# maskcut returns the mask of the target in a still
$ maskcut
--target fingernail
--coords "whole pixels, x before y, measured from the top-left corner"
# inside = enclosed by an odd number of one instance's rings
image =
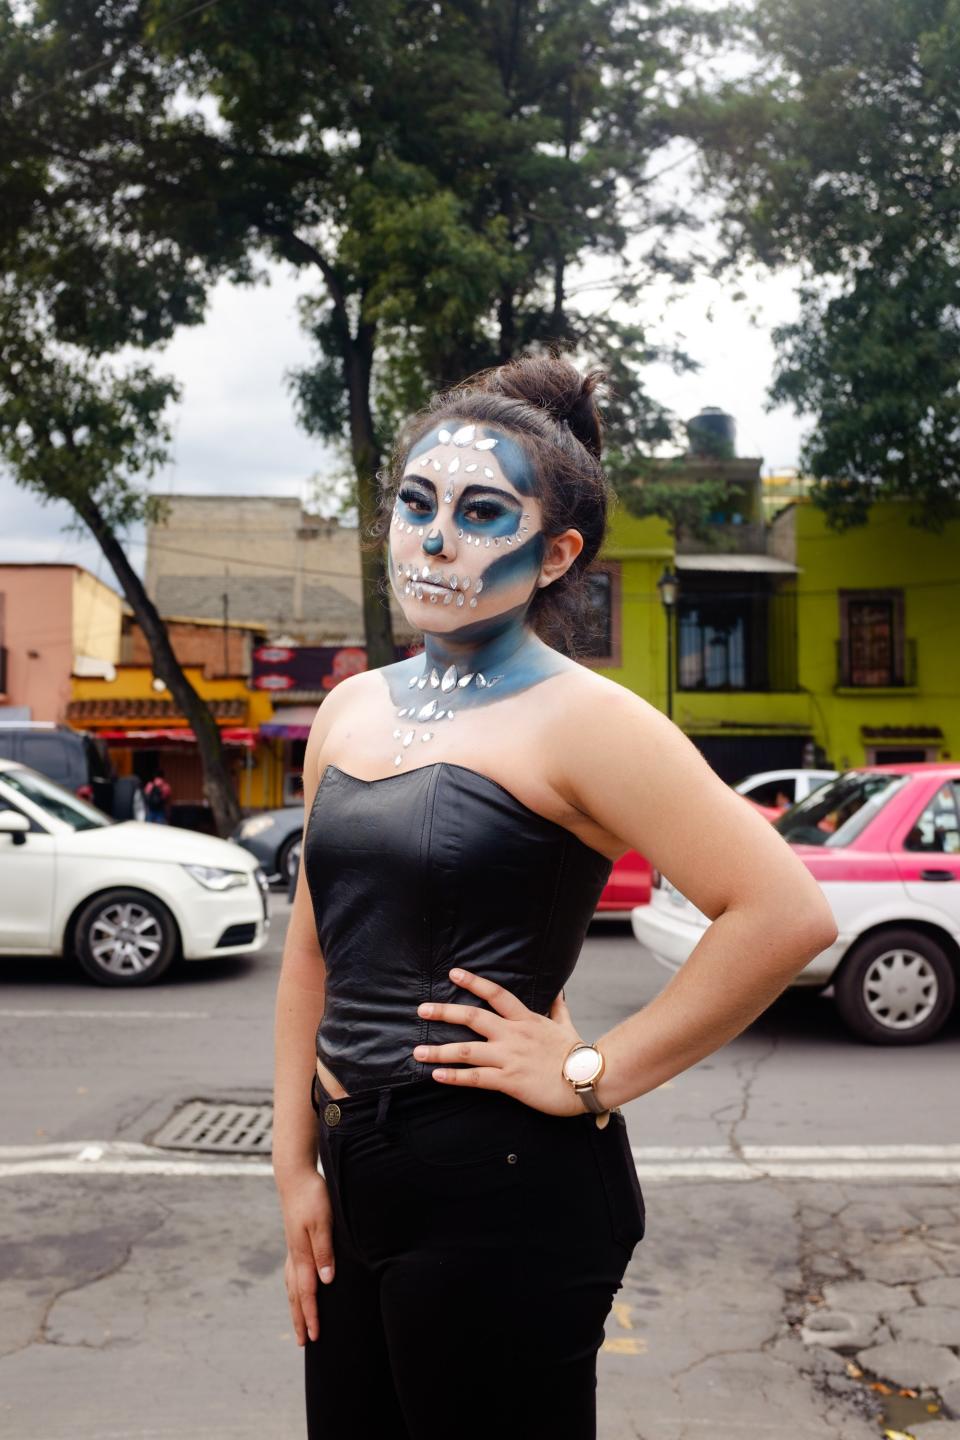
[[[333,1272],[332,1268],[328,1266],[323,1266],[319,1272],[321,1280],[324,1284],[329,1284],[333,1278]]]
[[[418,1008],[418,1014],[425,1018],[430,1017],[433,1013],[433,1006],[429,1003],[422,1003]]]
[[[459,968],[455,968],[450,971],[451,978],[458,980],[464,978],[465,972]]]

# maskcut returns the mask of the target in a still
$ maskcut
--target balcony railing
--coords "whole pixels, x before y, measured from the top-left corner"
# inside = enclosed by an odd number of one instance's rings
[[[727,523],[710,524],[708,538],[700,538],[678,531],[676,542],[676,554],[726,553],[737,554],[766,554],[768,541],[768,527],[759,521],[739,524]]]
[[[894,647],[894,659],[889,667],[880,665],[870,666],[860,662],[854,664],[849,641],[837,640],[835,644],[836,660],[836,686],[866,690],[881,688],[909,688],[917,685],[917,646],[915,637],[904,638],[900,647]]]

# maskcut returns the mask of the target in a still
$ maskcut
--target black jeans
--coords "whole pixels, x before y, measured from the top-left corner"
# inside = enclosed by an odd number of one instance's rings
[[[334,1211],[335,1278],[329,1286],[318,1282],[319,1338],[304,1345],[308,1440],[434,1440],[442,1432],[467,1440],[595,1440],[596,1360],[606,1316],[645,1224],[645,1208],[621,1113],[614,1111],[602,1130],[591,1116],[551,1117],[499,1092],[450,1088],[430,1079],[332,1100],[317,1077],[311,1094],[318,1117],[319,1151]]]

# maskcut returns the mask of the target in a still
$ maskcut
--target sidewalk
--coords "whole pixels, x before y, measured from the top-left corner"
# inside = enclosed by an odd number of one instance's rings
[[[763,1178],[754,1180],[644,1180],[648,1226],[607,1325],[599,1367],[599,1434],[602,1440],[874,1440],[886,1430],[928,1440],[958,1440],[960,1422],[945,1423],[928,1405],[960,1416],[960,1196],[956,1183]],[[261,1169],[248,1175],[27,1175],[0,1181],[0,1355],[0,1433],[35,1440],[291,1440],[303,1434],[301,1354],[293,1339],[282,1282],[283,1238],[273,1183]],[[530,1325],[537,1324],[537,1296],[530,1296]],[[895,1391],[928,1386],[914,1398]]]

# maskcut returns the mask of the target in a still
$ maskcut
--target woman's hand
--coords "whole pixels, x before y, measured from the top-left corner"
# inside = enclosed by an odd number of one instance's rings
[[[287,1182],[280,1195],[287,1245],[284,1278],[294,1328],[298,1345],[305,1346],[307,1334],[312,1341],[319,1337],[319,1323],[317,1299],[317,1275],[324,1284],[334,1279],[333,1213],[324,1176],[307,1172],[300,1178]]]
[[[418,1007],[418,1015],[427,1019],[468,1026],[483,1036],[484,1040],[415,1046],[413,1054],[418,1061],[468,1061],[470,1068],[433,1069],[432,1077],[442,1083],[500,1090],[547,1114],[572,1116],[585,1113],[583,1105],[561,1073],[562,1062],[571,1047],[581,1039],[573,1024],[561,992],[555,999],[547,1016],[530,1010],[515,994],[491,980],[454,968],[448,974],[457,985],[488,1001],[494,1010],[464,1004],[425,1002]]]

